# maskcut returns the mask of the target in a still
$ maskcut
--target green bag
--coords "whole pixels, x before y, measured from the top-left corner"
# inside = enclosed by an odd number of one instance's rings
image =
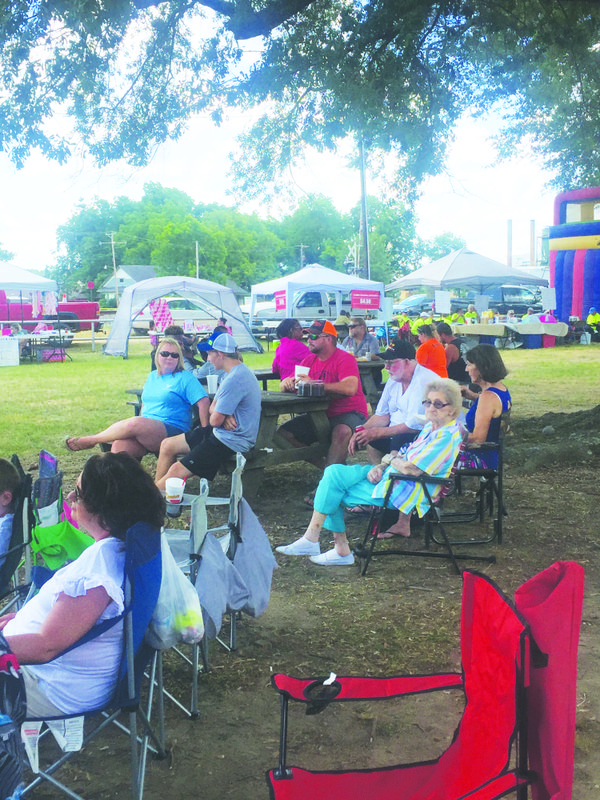
[[[76,528],[66,519],[54,525],[48,526],[37,526],[33,527],[31,547],[35,554],[39,554],[49,569],[56,570],[67,562],[75,560],[86,549],[94,543],[94,539],[87,534]]]

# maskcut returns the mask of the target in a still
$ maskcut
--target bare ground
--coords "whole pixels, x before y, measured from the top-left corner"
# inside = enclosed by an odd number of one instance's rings
[[[211,643],[211,671],[200,678],[200,718],[193,722],[167,703],[168,761],[151,761],[147,772],[146,797],[150,800],[190,798],[264,800],[269,796],[263,774],[278,761],[278,697],[269,685],[272,673],[282,671],[305,677],[335,673],[377,676],[458,669],[461,583],[447,562],[402,558],[376,559],[362,578],[355,567],[319,568],[305,558],[278,557],[269,608],[260,619],[242,618],[239,627],[239,650],[232,654]],[[527,579],[556,560],[574,559],[586,568],[586,591],[580,647],[574,799],[600,797],[599,584],[598,489],[600,407],[589,412],[518,421],[509,440],[505,485],[508,510],[503,544],[480,546],[473,551],[496,554],[497,564],[476,566],[492,577],[508,595]],[[437,756],[449,743],[461,711],[461,700],[453,694],[437,694],[423,698],[374,704],[340,704],[313,718],[294,713],[290,722],[290,762],[313,768],[369,767]],[[307,464],[267,471],[264,486],[253,506],[273,544],[287,543],[303,531],[310,514],[301,497],[316,484],[317,472]],[[108,741],[83,753],[77,768],[69,768],[78,791],[90,800],[128,797],[128,761],[122,740],[112,733]],[[189,667],[169,653],[166,668],[167,686],[183,700],[189,698]],[[365,521],[353,521],[348,532],[361,537]],[[35,797],[54,798],[53,790],[43,789]]]

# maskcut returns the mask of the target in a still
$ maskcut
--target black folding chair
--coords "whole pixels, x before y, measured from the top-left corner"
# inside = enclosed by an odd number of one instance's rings
[[[441,501],[448,493],[453,485],[456,468],[456,462],[449,478],[435,478],[425,473],[419,476],[410,476],[397,473],[389,475],[389,483],[382,507],[373,506],[361,547],[354,548],[354,553],[360,563],[360,573],[364,576],[378,545],[377,556],[386,556],[391,555],[432,558],[450,558],[457,575],[462,574],[457,560],[481,561],[494,564],[495,556],[477,556],[461,553],[455,553],[452,546],[453,542],[449,540],[442,520]],[[423,516],[425,548],[414,550],[406,547],[401,549],[387,545],[388,540],[379,539],[379,533],[385,529],[386,511],[395,510],[390,504],[390,497],[394,487],[398,481],[411,481],[421,485],[429,507]],[[431,489],[436,486],[442,486],[441,490],[432,498]],[[443,547],[443,551],[430,549],[432,542]],[[403,537],[394,537],[396,541]]]
[[[468,467],[458,466],[455,476],[457,498],[462,492],[462,481],[466,478],[475,478],[480,481],[476,493],[474,508],[443,513],[442,521],[447,524],[459,523],[464,524],[476,521],[483,524],[487,513],[490,518],[494,518],[490,533],[468,538],[464,537],[450,540],[451,544],[460,545],[473,545],[490,543],[496,539],[500,545],[503,539],[503,519],[508,514],[504,501],[503,483],[504,463],[504,442],[506,434],[510,431],[510,411],[504,413],[501,418],[499,438],[498,442],[487,442],[466,448],[465,452],[473,451],[484,456],[488,453],[497,454],[498,460],[497,467],[484,466],[480,467]],[[434,535],[434,542],[441,543]]]

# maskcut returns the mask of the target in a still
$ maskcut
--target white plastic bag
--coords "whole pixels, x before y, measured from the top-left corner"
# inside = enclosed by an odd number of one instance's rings
[[[204,630],[201,607],[196,590],[177,565],[171,552],[167,537],[163,532],[161,539],[162,565],[162,578],[158,600],[145,638],[151,646],[157,649],[167,649],[179,643],[197,643],[202,639]]]

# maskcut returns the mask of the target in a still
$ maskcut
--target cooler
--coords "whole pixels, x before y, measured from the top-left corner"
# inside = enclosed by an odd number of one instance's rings
[[[542,334],[525,334],[524,337],[524,347],[527,349],[537,349],[542,347]]]
[[[542,346],[543,348],[550,347],[554,347],[555,345],[555,341],[556,337],[551,335],[543,334],[542,335]]]

